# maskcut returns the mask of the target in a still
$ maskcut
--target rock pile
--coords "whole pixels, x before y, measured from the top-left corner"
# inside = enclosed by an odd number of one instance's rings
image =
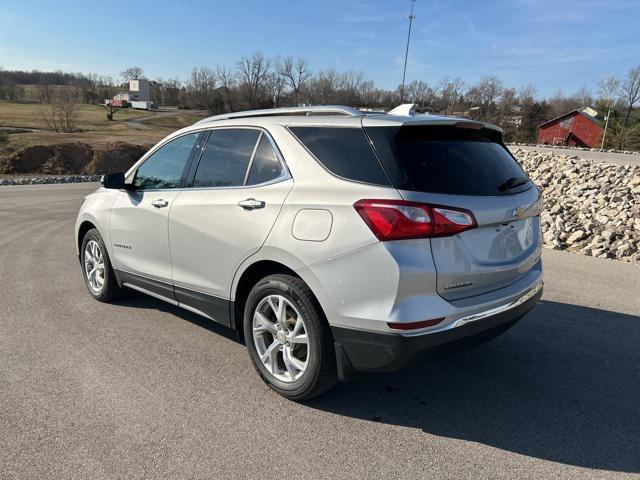
[[[584,159],[575,154],[571,156],[551,153],[517,149],[513,152],[533,181],[543,190],[544,210],[541,216],[544,243],[547,247],[575,252],[597,257],[610,258],[640,264],[640,167],[628,165],[621,166]]]
[[[84,182],[98,182],[102,175],[67,175],[69,176],[32,177],[0,178],[0,186],[21,185],[48,184],[79,183]]]
[[[640,152],[632,150],[623,150],[611,148],[605,149],[604,150],[597,148],[582,147],[568,146],[564,145],[562,146],[558,146],[542,144],[513,142],[506,144],[509,146],[529,146],[539,148],[561,148],[564,150],[572,150],[585,151],[600,152],[628,154],[636,155]]]

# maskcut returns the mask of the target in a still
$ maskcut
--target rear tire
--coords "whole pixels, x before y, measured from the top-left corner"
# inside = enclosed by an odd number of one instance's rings
[[[244,308],[244,329],[245,339],[251,360],[256,370],[264,382],[275,392],[288,399],[296,401],[303,401],[318,395],[334,386],[338,381],[335,354],[332,337],[329,326],[316,299],[307,285],[299,278],[290,275],[276,274],[261,279],[250,291]]]
[[[125,290],[118,285],[110,260],[106,247],[97,229],[94,228],[87,231],[83,239],[80,252],[80,258],[84,280],[90,294],[97,300],[103,302],[110,302],[122,296]]]

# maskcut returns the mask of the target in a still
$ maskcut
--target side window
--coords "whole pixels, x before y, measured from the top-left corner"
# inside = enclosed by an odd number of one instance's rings
[[[235,186],[243,185],[248,167],[261,131],[253,129],[217,129],[212,131],[201,157],[195,176],[193,187],[212,187]]]
[[[262,134],[252,162],[246,185],[256,185],[271,181],[281,176],[283,168],[267,136]]]
[[[336,175],[346,179],[386,186],[391,186],[386,173],[375,155],[365,134],[361,128],[321,127],[289,127],[294,134],[307,148],[323,166]]]
[[[179,137],[162,146],[157,150],[137,169],[134,180],[134,185],[139,189],[157,189],[178,188],[186,165],[199,134],[200,133],[196,132]]]

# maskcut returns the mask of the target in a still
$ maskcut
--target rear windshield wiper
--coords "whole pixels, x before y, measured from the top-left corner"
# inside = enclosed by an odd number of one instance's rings
[[[498,186],[498,190],[502,192],[525,184],[529,182],[529,179],[526,177],[511,177],[504,182]]]

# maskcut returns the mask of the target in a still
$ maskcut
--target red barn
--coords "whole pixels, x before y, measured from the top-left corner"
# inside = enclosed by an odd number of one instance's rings
[[[538,126],[538,144],[553,145],[559,145],[585,147],[599,147],[602,139],[603,129],[596,117],[586,113],[586,110],[574,110],[551,120]],[[592,109],[588,109],[588,111],[595,113]]]

